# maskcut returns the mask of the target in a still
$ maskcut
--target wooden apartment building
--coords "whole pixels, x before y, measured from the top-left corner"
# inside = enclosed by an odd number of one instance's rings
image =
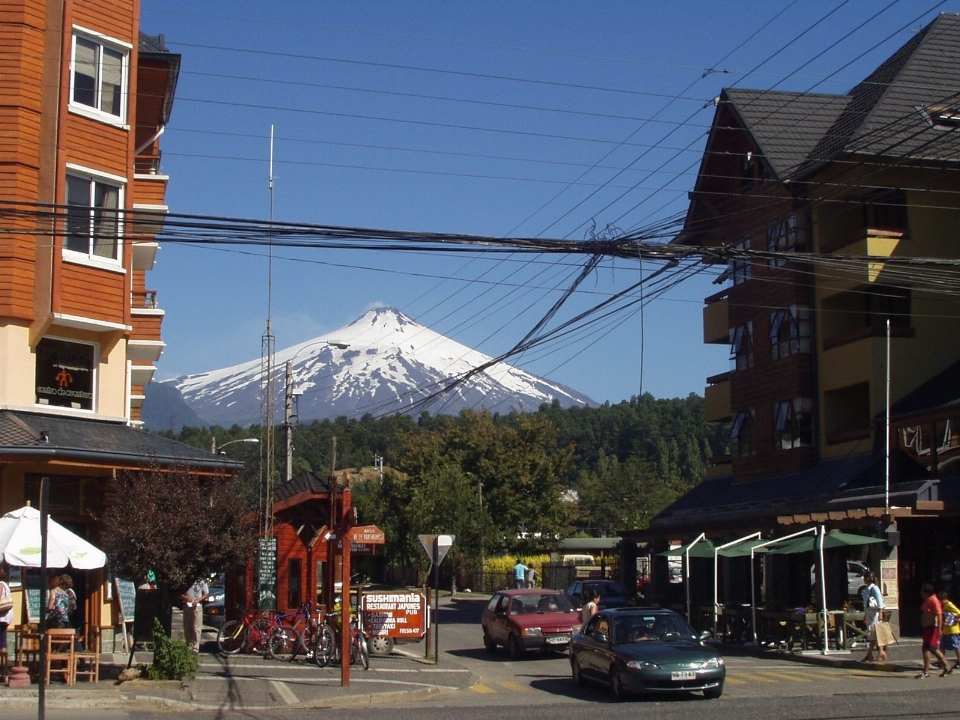
[[[37,500],[39,478],[51,477],[51,513],[58,521],[97,544],[108,481],[124,468],[191,466],[200,471],[222,473],[236,464],[140,430],[144,386],[150,383],[164,345],[160,333],[164,313],[146,279],[157,254],[156,235],[164,222],[167,179],[161,169],[160,138],[171,114],[181,58],[165,48],[163,38],[141,33],[138,0],[11,0],[0,5],[0,371],[0,513]],[[114,625],[106,590],[106,573],[75,573],[90,623],[107,628]]]

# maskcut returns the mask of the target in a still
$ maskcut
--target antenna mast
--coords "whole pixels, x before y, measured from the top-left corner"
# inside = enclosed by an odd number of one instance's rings
[[[274,195],[273,168],[274,144],[274,126],[271,124],[268,183],[270,197],[268,242],[269,248],[268,265],[267,319],[265,332],[262,338],[261,374],[261,466],[263,492],[262,525],[263,536],[266,540],[272,536],[273,522],[272,510],[274,463],[274,415],[275,411],[274,396],[275,339],[272,332],[272,286]]]

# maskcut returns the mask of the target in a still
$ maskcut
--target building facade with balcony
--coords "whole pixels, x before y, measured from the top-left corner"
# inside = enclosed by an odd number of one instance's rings
[[[721,92],[683,230],[674,243],[722,250],[728,262],[717,280],[725,287],[706,299],[703,318],[704,341],[730,345],[730,368],[709,378],[705,393],[708,420],[730,423],[730,453],[715,460],[706,480],[654,519],[650,530],[661,540],[690,540],[702,531],[722,542],[758,529],[770,538],[820,524],[890,539],[865,557],[876,570],[880,558],[899,557],[898,586],[907,630],[919,603],[919,584],[933,580],[955,594],[960,588],[960,480],[954,460],[960,401],[960,229],[960,15],[942,14],[845,95],[727,89]],[[886,469],[888,379],[889,383],[891,461]]]
[[[166,50],[162,37],[149,37],[139,31],[139,3],[135,0],[13,0],[0,6],[0,224],[4,230],[0,246],[0,513],[37,501],[40,477],[51,477],[51,516],[96,544],[99,538],[98,518],[109,499],[109,484],[122,470],[149,467],[188,467],[213,475],[237,471],[234,463],[138,429],[144,387],[150,382],[164,345],[160,335],[163,312],[146,280],[157,253],[156,236],[164,222],[167,178],[161,171],[159,141],[171,113],[181,57]],[[80,596],[85,600],[88,625],[113,627],[105,573],[74,573]],[[24,620],[19,603],[16,622]]]

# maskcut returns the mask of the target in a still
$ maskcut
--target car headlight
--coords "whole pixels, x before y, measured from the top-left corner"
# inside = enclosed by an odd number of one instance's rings
[[[626,663],[627,667],[631,669],[640,671],[647,670],[658,669],[661,667],[654,663],[643,661],[633,660]]]
[[[715,658],[705,662],[702,667],[706,669],[718,668],[724,665],[724,660],[721,658]]]
[[[529,627],[521,630],[521,635],[529,637],[535,637],[542,636],[542,629],[539,627]]]

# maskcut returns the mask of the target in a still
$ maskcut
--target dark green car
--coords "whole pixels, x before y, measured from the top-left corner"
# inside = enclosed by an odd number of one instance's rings
[[[623,699],[628,693],[701,692],[708,698],[719,698],[722,694],[725,677],[724,661],[717,651],[705,643],[682,617],[670,610],[642,608],[620,608],[601,611],[587,622],[572,639],[570,657],[573,680],[579,685],[588,680],[608,685],[616,699]]]

